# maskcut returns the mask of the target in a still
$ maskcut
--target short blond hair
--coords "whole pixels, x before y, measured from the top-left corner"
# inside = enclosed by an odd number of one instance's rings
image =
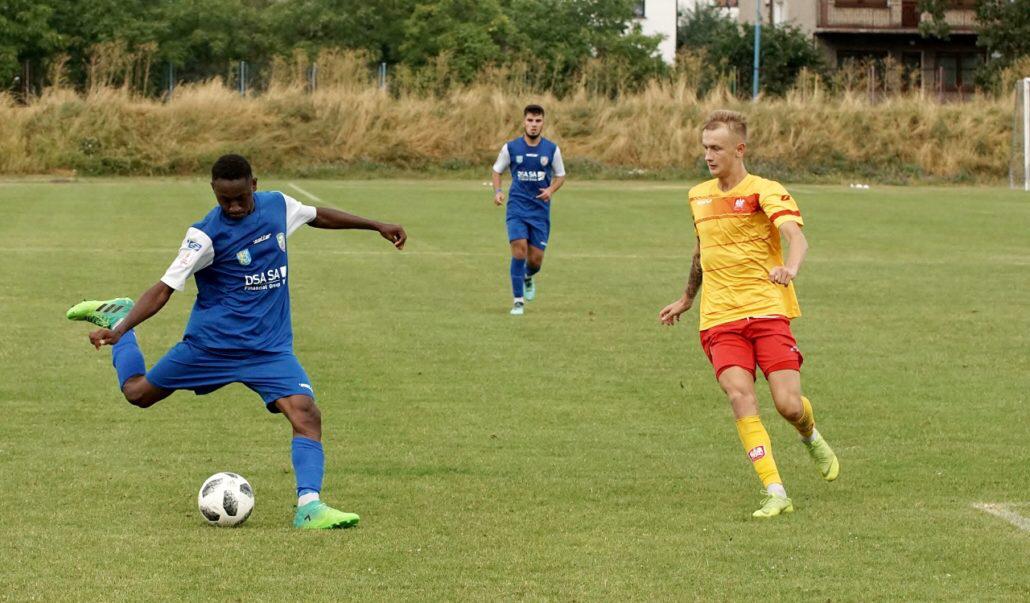
[[[729,110],[717,110],[709,115],[702,129],[703,130],[714,130],[723,125],[727,127],[743,141],[747,142],[747,118],[741,113]]]

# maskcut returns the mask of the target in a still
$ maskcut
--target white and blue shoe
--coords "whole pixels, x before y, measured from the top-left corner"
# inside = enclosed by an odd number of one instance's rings
[[[515,301],[511,310],[510,314],[514,316],[520,316],[524,314],[524,305],[525,305],[523,301]]]
[[[536,293],[535,282],[533,278],[527,278],[524,282],[524,295],[526,301],[531,301],[535,299]]]

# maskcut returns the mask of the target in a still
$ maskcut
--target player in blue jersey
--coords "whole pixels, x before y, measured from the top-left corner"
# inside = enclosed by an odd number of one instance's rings
[[[504,205],[505,197],[501,184],[501,173],[510,168],[512,181],[508,197],[506,223],[511,252],[510,274],[514,299],[511,315],[523,315],[526,300],[534,300],[536,293],[534,275],[540,271],[549,237],[551,199],[564,183],[566,174],[561,153],[557,144],[541,136],[544,123],[544,108],[532,103],[524,108],[524,135],[503,145],[492,170],[495,206]]]
[[[260,395],[268,411],[285,415],[293,429],[291,453],[297,483],[298,503],[293,525],[307,529],[337,528],[355,525],[360,517],[328,507],[319,499],[324,471],[324,453],[321,442],[321,420],[310,379],[294,354],[288,286],[287,237],[304,224],[317,228],[375,230],[401,250],[407,237],[402,226],[377,222],[329,208],[307,206],[280,192],[256,191],[257,182],[246,159],[238,155],[224,155],[213,164],[211,184],[218,206],[187,230],[178,255],[159,282],[143,293],[135,304],[128,298],[82,302],[68,310],[68,319],[89,321],[101,327],[88,335],[96,349],[109,344],[120,387],[128,402],[143,409],[151,406],[178,390],[191,390],[202,396],[230,383],[241,382]],[[159,311],[175,291],[182,291],[192,275],[199,290],[182,340],[148,371],[133,329]]]

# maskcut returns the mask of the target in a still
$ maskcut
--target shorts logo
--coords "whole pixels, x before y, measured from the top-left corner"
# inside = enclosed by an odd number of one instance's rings
[[[284,252],[286,252],[286,237],[284,233],[281,232],[276,234],[276,239],[280,248]]]
[[[187,247],[191,250],[195,251],[199,251],[203,248],[201,244],[191,239],[187,239]]]
[[[547,246],[547,242],[546,241],[542,241],[537,244],[539,244],[541,248],[545,248]]]
[[[749,450],[747,454],[753,463],[763,458],[766,454],[764,446],[757,446]]]
[[[251,264],[252,259],[248,248],[237,253],[237,258],[240,264],[244,266]]]
[[[519,164],[523,163],[523,155],[517,155],[516,158],[516,163]]]
[[[313,389],[309,384],[305,383],[299,383],[299,386],[313,392]]]
[[[791,196],[789,195],[781,195],[780,201],[787,201],[791,200]]]
[[[547,166],[549,162],[549,158],[546,156],[540,158],[540,162],[542,166],[546,167]]]

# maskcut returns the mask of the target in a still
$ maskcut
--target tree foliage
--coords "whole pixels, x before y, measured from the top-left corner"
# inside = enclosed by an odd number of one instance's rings
[[[623,85],[643,82],[666,71],[657,55],[658,37],[643,35],[633,19],[634,0],[345,0],[21,0],[0,0],[0,89],[11,87],[24,61],[31,62],[40,73],[50,62],[65,65],[72,83],[86,85],[97,48],[115,48],[139,61],[156,61],[174,66],[180,79],[199,79],[227,73],[231,64],[242,59],[259,67],[277,56],[291,56],[297,51],[313,56],[325,48],[358,50],[371,59],[414,71],[445,68],[448,82],[469,83],[484,69],[520,65],[532,86],[563,86],[599,60],[616,66]]]
[[[686,12],[681,19],[678,30],[678,43],[682,51],[703,53],[704,59],[712,69],[707,70],[709,81],[702,83],[702,89],[713,85],[712,78],[734,78],[740,90],[751,90],[753,80],[754,26],[750,24],[742,26],[713,7],[701,6],[694,10]],[[763,25],[761,31],[760,66],[760,82],[762,93],[780,95],[788,91],[803,68],[816,73],[826,71],[825,59],[808,35],[793,26],[773,26]]]

